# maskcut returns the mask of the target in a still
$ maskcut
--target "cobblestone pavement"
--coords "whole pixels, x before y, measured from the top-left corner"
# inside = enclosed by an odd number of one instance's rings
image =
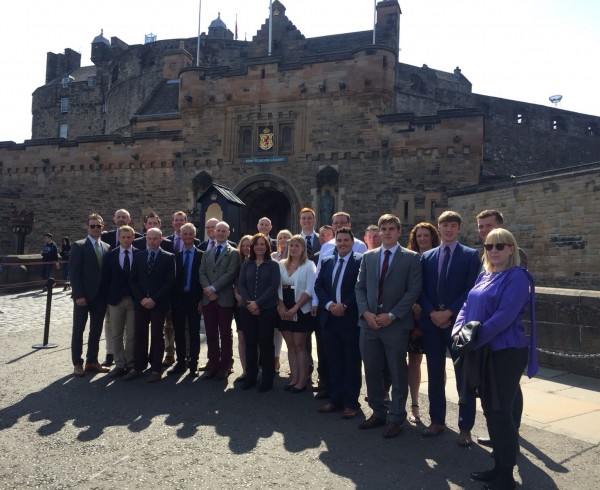
[[[241,391],[233,385],[234,374],[228,383],[167,377],[158,384],[148,384],[142,379],[131,382],[113,381],[103,375],[72,378],[70,360],[71,301],[67,293],[57,292],[53,295],[50,341],[58,344],[57,348],[36,350],[30,347],[42,341],[46,296],[36,292],[0,296],[0,477],[0,489],[29,488],[59,489],[216,488],[249,488],[472,489],[483,487],[469,479],[470,471],[488,468],[492,463],[488,450],[476,445],[464,450],[456,445],[456,404],[449,403],[448,430],[439,438],[423,439],[417,427],[408,424],[400,438],[383,440],[381,430],[357,431],[358,420],[344,421],[336,414],[317,414],[318,402],[307,392],[295,395],[283,391],[284,379],[279,377],[273,392]],[[526,489],[600,488],[599,451],[597,445],[527,426],[521,428],[522,447],[517,478]],[[486,434],[480,413],[473,434]],[[420,401],[422,414],[427,414],[427,399],[422,393]],[[203,344],[201,356],[205,359],[206,349]]]

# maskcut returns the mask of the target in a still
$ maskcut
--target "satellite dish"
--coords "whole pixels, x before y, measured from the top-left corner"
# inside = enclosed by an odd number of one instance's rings
[[[549,97],[550,102],[556,107],[558,106],[562,99],[562,95],[553,95]]]

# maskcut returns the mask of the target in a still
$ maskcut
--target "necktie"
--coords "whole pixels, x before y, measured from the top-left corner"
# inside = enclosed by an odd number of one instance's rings
[[[312,235],[310,235],[306,237],[306,249],[308,257],[311,258],[312,256]]]
[[[185,257],[183,265],[184,273],[184,291],[189,291],[190,289],[190,275],[188,270],[189,268],[190,254],[191,250],[186,250],[185,253]]]
[[[214,248],[215,244],[215,241],[213,240],[211,240],[209,244],[208,250],[212,250],[210,249]]]
[[[155,261],[155,255],[156,255],[154,251],[151,251],[150,256],[148,260],[147,266],[148,268],[148,274],[151,274]]]
[[[216,249],[215,256],[215,260],[219,260],[218,259],[221,253],[222,247],[222,245],[218,245]]]
[[[384,283],[387,273],[389,266],[389,258],[391,254],[391,250],[385,250],[384,255],[384,259],[381,271],[381,274],[379,282],[378,295],[378,305],[383,305],[383,293]]]
[[[333,301],[337,302],[337,290],[339,282],[339,281],[343,267],[344,259],[340,258],[338,262],[338,267],[336,271],[334,279],[332,284],[332,288],[331,297],[335,300]]]
[[[129,250],[124,250],[125,257],[124,258],[123,269],[125,273],[129,274],[131,267],[129,255]]]
[[[96,241],[95,244],[95,251],[100,268],[102,268],[102,252],[98,241]]]
[[[444,248],[444,256],[442,266],[439,277],[438,282],[437,294],[438,300],[438,309],[444,309],[444,301],[446,285],[447,277],[448,267],[450,256],[450,248],[446,245]]]
[[[178,252],[182,250],[182,240],[180,236],[176,235],[175,238],[175,251]]]

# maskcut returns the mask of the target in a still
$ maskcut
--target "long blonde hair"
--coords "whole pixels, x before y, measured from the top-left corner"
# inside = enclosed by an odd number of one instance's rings
[[[308,259],[305,240],[303,236],[299,234],[292,236],[288,242],[288,251],[290,246],[294,242],[298,242],[302,245],[303,249],[302,255],[300,256],[299,265],[304,264]],[[287,267],[290,260],[289,251],[288,253],[288,257],[281,261],[282,264]]]
[[[504,243],[505,245],[513,247],[513,251],[509,258],[509,262],[507,268],[508,269],[519,266],[520,264],[520,257],[516,240],[512,233],[503,228],[497,228],[490,231],[485,240],[485,244],[491,244]],[[483,261],[484,267],[487,272],[492,272],[495,270],[493,265],[490,263],[487,250],[484,249],[484,256]]]

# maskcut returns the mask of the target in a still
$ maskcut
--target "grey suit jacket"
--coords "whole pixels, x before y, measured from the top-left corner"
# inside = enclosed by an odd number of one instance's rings
[[[234,291],[233,286],[239,272],[240,264],[239,251],[228,243],[221,253],[218,259],[216,259],[216,247],[205,253],[200,266],[200,276],[199,278],[202,288],[212,286],[218,295],[218,305],[225,307],[233,307],[235,303]],[[210,303],[208,297],[203,294],[203,305]]]
[[[422,279],[420,258],[418,254],[407,249],[399,246],[390,263],[384,284],[383,295],[383,306],[380,312],[391,313],[397,317],[387,328],[394,327],[411,330],[413,326],[412,307],[420,295]],[[356,287],[356,298],[359,316],[359,326],[363,328],[369,328],[362,315],[366,312],[378,313],[377,307],[380,273],[380,261],[382,246],[363,254]]]
[[[73,299],[85,298],[88,302],[92,301],[100,294],[104,295],[103,276],[94,247],[91,241],[87,238],[73,242],[69,259],[69,273]],[[98,241],[105,259],[110,247],[106,242]]]

